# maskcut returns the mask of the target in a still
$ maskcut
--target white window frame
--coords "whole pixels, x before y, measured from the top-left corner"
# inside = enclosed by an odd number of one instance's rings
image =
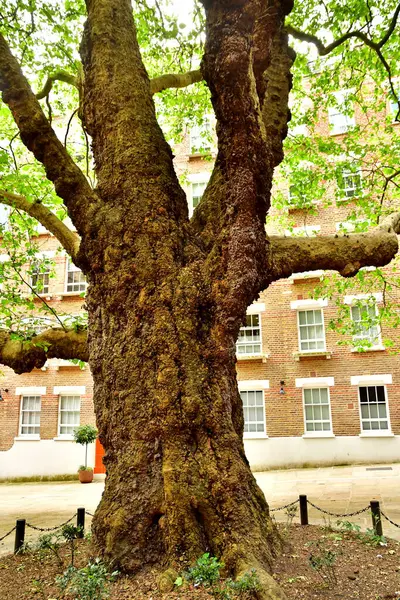
[[[64,393],[59,393],[58,412],[58,437],[64,439],[73,439],[73,434],[67,433],[61,433],[61,427],[71,426],[67,424],[63,425],[61,422],[61,417],[63,412],[75,412],[79,414],[78,423],[73,426],[78,427],[80,424],[80,420],[82,403],[82,399],[80,394],[75,394],[70,392]],[[62,398],[79,398],[79,410],[69,411],[61,409],[61,402]]]
[[[190,128],[189,137],[189,154],[193,156],[197,155],[208,154],[212,153],[213,147],[213,143],[212,139],[209,143],[209,147],[207,140],[200,134],[209,127],[210,132],[211,136],[213,134],[214,122],[212,115],[205,115],[203,119],[203,125],[195,125]],[[200,143],[196,141],[199,140],[205,143],[203,148]]]
[[[330,390],[328,386],[322,386],[314,387],[304,386],[302,390],[303,413],[304,427],[304,437],[331,437],[333,434],[333,429],[331,407],[330,394]],[[305,400],[305,390],[320,390],[325,388],[327,391],[328,406],[329,416],[329,420],[330,430],[320,430],[308,431],[307,428],[306,407]],[[315,423],[320,422],[320,423],[327,422],[322,420],[318,421],[308,421],[315,424]],[[316,406],[311,404],[310,406]],[[322,404],[318,405],[322,407]]]
[[[312,378],[295,378],[295,384],[297,388],[302,388],[303,417],[304,427],[304,432],[303,438],[318,438],[335,437],[333,432],[332,413],[331,409],[330,390],[335,384],[334,377],[316,377]],[[306,419],[305,404],[304,389],[321,389],[323,388],[328,390],[328,400],[330,424],[330,431],[307,431],[306,426]]]
[[[87,288],[87,282],[85,277],[85,284],[84,289],[80,290],[68,290],[68,276],[70,272],[73,273],[79,272],[84,276],[82,270],[75,266],[71,259],[67,255],[66,259],[65,276],[65,281],[64,292],[65,294],[76,295],[86,292]],[[72,267],[72,269],[69,268],[70,264]],[[76,284],[70,284],[73,285],[78,285]],[[81,283],[78,284],[81,285]]]
[[[364,306],[374,306],[376,315],[378,315],[378,308],[377,303],[383,301],[383,294],[379,292],[379,293],[368,294],[348,295],[344,297],[344,303],[350,306],[350,317],[352,322],[355,322],[353,318],[352,309],[353,307],[359,305],[361,302],[361,308]],[[385,349],[382,342],[382,331],[380,325],[377,325],[379,332],[378,334],[377,343],[372,345],[369,347],[365,347],[363,351],[368,351],[381,350]],[[357,339],[361,339],[361,341],[368,338],[357,338],[357,336],[353,336],[353,341],[357,343]],[[357,351],[357,348],[353,348],[353,351]],[[371,303],[371,299],[373,299],[373,304]]]
[[[258,342],[250,343],[252,342],[247,342],[241,343],[237,341],[236,344],[236,354],[239,359],[245,357],[253,356],[257,357],[263,355],[262,330],[262,325],[261,312],[256,312],[251,310],[247,310],[246,317],[258,316],[259,320],[260,342],[259,341],[260,348],[260,352],[256,353],[255,352],[251,352],[238,353],[238,346],[246,346],[258,344]],[[240,331],[248,329],[252,329],[256,328],[252,326],[247,327],[247,325],[240,327]]]
[[[387,388],[385,384],[381,382],[369,383],[367,382],[363,384],[359,384],[357,392],[358,396],[358,401],[360,424],[360,437],[380,437],[391,436],[393,435],[391,425],[390,414],[390,410],[388,398]],[[365,388],[372,387],[382,387],[384,391],[385,398],[386,414],[386,418],[369,418],[369,421],[376,420],[380,421],[383,420],[387,421],[388,429],[366,430],[363,429],[363,419],[361,409],[361,402],[360,389],[361,387]]]
[[[341,186],[338,180],[338,187],[341,194],[344,200],[349,200],[360,197],[363,192],[363,184],[362,171],[359,166],[356,171],[351,171],[345,168],[341,170],[340,176],[344,184],[347,178],[359,177],[360,184],[359,186],[349,185],[345,185]]]
[[[28,440],[30,439],[35,440],[40,439],[41,415],[41,402],[42,398],[40,394],[36,393],[25,392],[21,394],[20,403],[20,413],[18,435],[19,439],[23,439]],[[24,424],[22,423],[23,419],[23,412],[28,412],[39,413],[39,425],[33,424],[35,425]],[[39,410],[23,410],[23,404],[25,398],[32,398],[39,398],[40,402],[40,406]],[[22,427],[33,427],[38,430],[38,433],[22,433]]]
[[[205,184],[206,187],[208,183],[211,175],[209,171],[196,174],[192,174],[188,176],[188,187],[187,196],[188,204],[189,218],[191,218],[194,212],[195,207],[193,207],[193,184]]]
[[[337,106],[328,106],[328,119],[330,135],[341,135],[346,133],[356,125],[355,115],[350,116],[341,112],[340,105],[344,105],[346,102],[346,96],[350,95],[350,90],[345,91],[340,91],[333,94],[335,97]]]
[[[324,312],[322,307],[316,307],[314,308],[301,308],[297,310],[297,319],[298,341],[298,345],[299,351],[303,354],[321,352],[326,352],[326,335],[324,321]],[[306,349],[301,348],[302,342],[318,342],[322,340],[319,338],[303,340],[302,341],[300,333],[302,327],[309,327],[309,325],[300,325],[300,312],[305,312],[313,310],[311,311],[317,311],[317,310],[321,312],[322,322],[323,339],[324,348]]]
[[[40,296],[48,296],[50,292],[50,269],[44,271],[39,270],[37,273],[32,272],[30,279],[30,284],[33,291]],[[34,283],[34,277],[37,277],[38,280],[42,278],[44,282],[46,281],[46,275],[47,277],[47,283],[44,283],[39,290],[37,286],[38,282]],[[40,265],[38,262],[39,267],[40,269]]]
[[[266,419],[266,412],[265,395],[264,390],[269,389],[269,380],[243,380],[238,382],[239,393],[246,392],[261,392],[262,396],[263,404],[263,432],[244,432],[244,439],[254,439],[267,438]],[[244,409],[243,411],[244,424],[245,424]]]

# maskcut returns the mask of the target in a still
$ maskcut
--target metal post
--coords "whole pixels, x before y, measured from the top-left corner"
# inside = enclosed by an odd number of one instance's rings
[[[301,525],[307,525],[309,524],[308,519],[308,511],[307,496],[305,495],[301,495],[299,496],[300,508],[300,519]]]
[[[380,536],[384,535],[383,534],[382,523],[379,501],[371,501],[370,504],[371,511],[372,517],[372,522],[375,535]]]
[[[77,537],[79,538],[83,538],[84,536],[85,522],[85,508],[78,508],[77,511],[77,527],[80,527],[81,529]]]
[[[23,546],[24,542],[25,534],[26,519],[18,519],[16,522],[15,538],[14,553],[15,554],[19,552]]]

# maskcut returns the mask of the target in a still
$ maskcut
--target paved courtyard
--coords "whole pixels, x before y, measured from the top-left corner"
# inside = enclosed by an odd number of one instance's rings
[[[297,499],[300,494],[306,494],[311,502],[328,511],[338,513],[347,513],[354,512],[369,504],[370,500],[379,500],[383,511],[395,522],[400,524],[400,463],[388,465],[364,465],[310,469],[272,471],[256,473],[256,477],[269,502],[271,508],[278,507]],[[96,481],[89,485],[83,485],[77,482],[5,484],[0,485],[0,538],[13,527],[17,518],[25,518],[28,522],[41,527],[49,527],[57,525],[69,519],[76,511],[77,507],[84,507],[93,514],[101,497],[104,485],[104,481]],[[336,517],[329,518],[310,506],[309,511],[309,523],[336,523]],[[352,522],[360,524],[363,530],[371,526],[371,518],[368,511],[360,515],[349,518]],[[384,533],[388,536],[400,540],[400,530],[383,519]],[[13,551],[14,538],[12,534],[0,543],[0,554]],[[41,534],[31,529],[27,529],[26,540],[32,540]],[[284,511],[273,513],[278,520],[287,520]],[[87,516],[87,526],[90,526],[91,518]]]

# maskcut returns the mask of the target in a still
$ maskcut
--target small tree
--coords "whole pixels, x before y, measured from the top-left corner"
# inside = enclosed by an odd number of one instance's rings
[[[89,425],[83,425],[74,430],[74,439],[77,444],[85,445],[85,469],[87,469],[87,453],[88,445],[96,440],[98,433],[96,428],[88,424]]]

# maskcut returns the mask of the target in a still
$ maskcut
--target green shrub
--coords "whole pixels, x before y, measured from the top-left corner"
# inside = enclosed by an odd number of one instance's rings
[[[110,573],[106,565],[99,559],[97,559],[93,562],[89,562],[87,566],[81,569],[77,569],[72,565],[60,576],[56,578],[56,582],[61,591],[72,596],[76,600],[106,600],[110,597],[109,584],[117,578],[118,572],[116,571]]]
[[[224,564],[219,562],[216,557],[211,557],[209,553],[205,553],[199,558],[194,566],[190,568],[186,574],[186,579],[193,582],[196,585],[212,586],[218,581],[220,580],[220,569],[224,567]]]

